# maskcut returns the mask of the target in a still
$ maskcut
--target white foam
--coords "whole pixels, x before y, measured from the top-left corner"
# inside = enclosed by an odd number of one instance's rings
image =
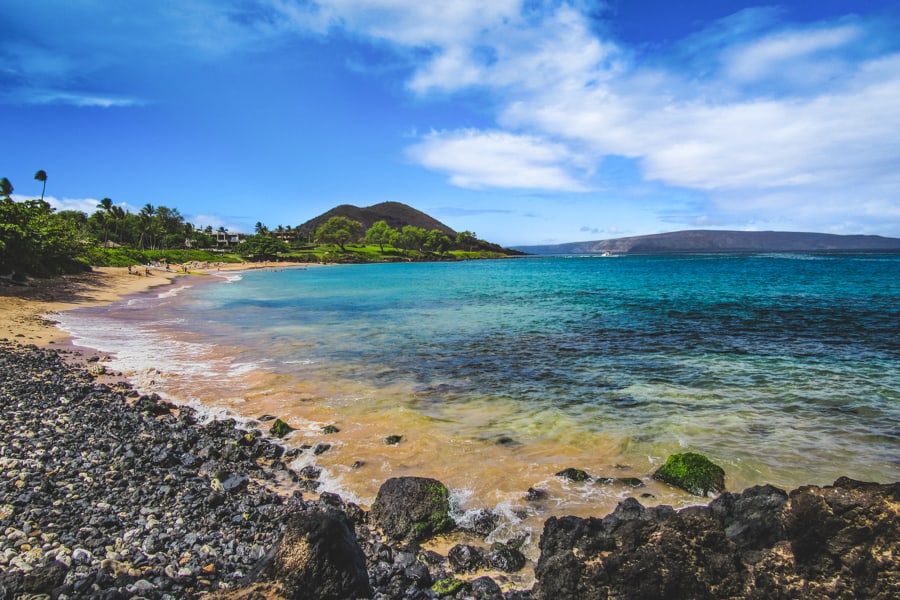
[[[172,288],[158,294],[158,298],[162,299],[175,297],[183,291],[192,287],[193,286],[187,285],[184,285]]]
[[[236,362],[226,357],[217,357],[211,346],[190,341],[173,339],[154,330],[151,325],[123,324],[104,318],[78,315],[70,312],[59,316],[59,327],[72,336],[74,345],[96,349],[111,355],[106,367],[125,373],[140,388],[149,387],[151,381],[173,377],[181,377],[218,384],[236,383],[247,373],[265,368],[261,362]]]
[[[226,273],[216,272],[215,276],[225,280],[224,283],[235,283],[240,281],[243,279],[243,275],[239,273]]]
[[[344,484],[343,478],[341,473],[349,471],[352,467],[348,467],[337,465],[330,467],[323,467],[318,465],[316,455],[311,451],[306,451],[298,456],[288,467],[298,472],[306,466],[314,466],[321,469],[318,479],[319,485],[315,493],[327,492],[337,494],[346,502],[351,502],[358,505],[366,505],[370,502],[349,491]],[[321,427],[316,431],[321,435]]]

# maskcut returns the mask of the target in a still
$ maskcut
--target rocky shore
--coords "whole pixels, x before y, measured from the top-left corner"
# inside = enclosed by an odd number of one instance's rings
[[[719,495],[711,504],[677,511],[667,507],[646,508],[631,498],[603,519],[552,518],[544,525],[533,590],[504,590],[502,573],[522,569],[526,561],[514,542],[487,547],[458,544],[444,555],[422,549],[421,541],[457,526],[450,517],[446,487],[434,479],[400,478],[385,482],[370,512],[329,493],[310,501],[298,489],[315,487],[315,472],[297,473],[288,468],[293,456],[269,437],[266,425],[240,427],[231,419],[200,423],[193,409],[171,405],[154,396],[141,396],[123,382],[100,383],[86,366],[68,365],[57,352],[0,340],[0,600],[16,598],[334,598],[752,598],[900,598],[900,484],[869,484],[844,478],[827,487],[807,486],[789,493],[767,485]],[[490,532],[493,514],[475,520],[473,533]]]

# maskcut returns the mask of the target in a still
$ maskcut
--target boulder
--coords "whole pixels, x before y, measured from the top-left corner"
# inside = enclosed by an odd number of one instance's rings
[[[491,567],[500,571],[511,573],[519,571],[525,566],[527,559],[523,553],[518,548],[516,543],[508,543],[506,544],[497,542],[492,545],[490,553],[486,555],[485,560]]]
[[[448,560],[456,573],[475,571],[483,566],[485,557],[483,551],[478,547],[466,544],[456,544],[448,553]]]
[[[336,600],[358,598],[372,598],[373,592],[369,583],[365,556],[355,537],[352,524],[347,516],[340,511],[327,509],[313,509],[295,513],[289,518],[284,535],[257,569],[257,574],[253,576],[266,585],[276,587],[283,597],[298,600]]]
[[[29,572],[24,572],[12,569],[0,573],[0,598],[48,598],[57,596],[56,590],[63,585],[68,570],[65,564],[54,561],[46,565],[35,569]]]
[[[434,479],[417,477],[399,477],[389,479],[381,486],[371,509],[371,517],[387,536],[394,539],[423,540],[435,534],[448,531],[456,526],[450,515],[449,491],[442,483]]]
[[[271,427],[269,431],[271,435],[280,438],[284,437],[295,429],[289,425],[284,421],[280,419],[276,419]]]
[[[575,482],[582,482],[590,480],[591,478],[589,474],[583,470],[571,467],[556,473],[555,475]]]
[[[668,507],[645,508],[632,498],[620,504],[614,512],[603,519],[551,518],[545,523],[536,570],[535,597],[544,599],[593,597],[638,598],[885,598],[900,598],[900,563],[900,483],[880,485],[841,478],[829,487],[807,486],[789,493],[768,485],[750,488],[739,494],[724,493],[709,505],[692,507],[677,512]]]
[[[724,480],[725,474],[723,469],[701,454],[689,452],[669,456],[664,465],[653,474],[653,479],[678,487],[696,495],[703,496],[720,493],[725,489]]]

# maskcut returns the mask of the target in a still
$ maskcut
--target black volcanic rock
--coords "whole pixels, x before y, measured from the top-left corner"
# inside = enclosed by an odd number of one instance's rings
[[[758,486],[737,494],[723,494],[708,506],[691,507],[677,512],[668,507],[646,508],[630,498],[604,519],[568,517],[547,520],[540,542],[541,555],[536,568],[537,584],[534,591],[537,598],[761,598],[900,598],[900,564],[896,559],[900,550],[900,483],[883,485],[840,478],[831,487],[803,486],[789,494],[771,486]]]
[[[372,507],[371,515],[374,520],[384,531],[387,536],[394,539],[423,540],[435,534],[447,531],[455,527],[455,523],[449,513],[450,509],[448,489],[436,479],[416,477],[398,477],[389,479],[381,486]]]
[[[284,535],[271,553],[271,564],[263,571],[262,576],[269,584],[273,582],[281,588],[286,597],[313,600],[336,600],[346,598],[369,598],[374,593],[369,584],[365,556],[355,537],[353,524],[342,511],[314,509],[294,513],[288,520]]]

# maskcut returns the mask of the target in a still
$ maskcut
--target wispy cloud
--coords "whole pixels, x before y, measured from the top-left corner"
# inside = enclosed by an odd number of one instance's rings
[[[575,161],[568,148],[560,144],[550,143],[538,137],[516,135],[500,131],[467,130],[432,132],[419,143],[408,149],[408,155],[419,164],[448,175],[450,183],[459,187],[475,189],[486,187],[567,191],[586,191],[585,187],[563,167]]]
[[[44,105],[52,104],[103,108],[124,107],[144,105],[143,101],[130,98],[112,97],[96,94],[58,91],[33,90],[20,90],[19,98],[29,104]]]

